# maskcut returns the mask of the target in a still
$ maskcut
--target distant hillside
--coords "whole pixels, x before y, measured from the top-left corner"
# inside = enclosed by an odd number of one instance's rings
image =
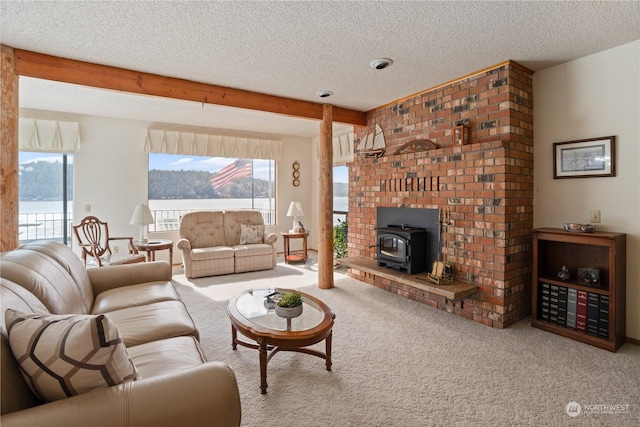
[[[266,180],[246,178],[240,178],[219,190],[214,190],[210,182],[211,174],[205,171],[184,171],[150,170],[149,175],[149,199],[201,199],[234,198],[266,198],[275,194],[274,190]],[[36,161],[20,165],[19,186],[19,194],[20,200],[62,200],[61,162]],[[334,183],[334,197],[348,197],[348,183]],[[73,164],[68,164],[68,198],[72,200]]]
[[[269,197],[269,182],[265,180],[246,178],[238,178],[230,184],[218,190],[214,190],[210,182],[211,174],[204,171],[169,171],[156,169],[149,171],[149,199],[205,199],[228,198],[249,198],[253,197],[260,198]],[[274,195],[272,188],[270,195]]]
[[[36,161],[20,164],[19,167],[19,200],[25,201],[36,200],[63,200],[62,171],[62,162]],[[67,191],[69,200],[72,200],[73,165],[69,164],[67,168],[67,180],[68,184]]]
[[[208,172],[196,171],[178,171],[150,170],[149,175],[149,199],[205,199],[228,198],[249,198],[253,197],[264,198],[274,195],[273,188],[269,191],[269,182],[265,180],[253,179],[253,189],[251,178],[241,178],[217,191],[212,188],[210,181],[211,176]],[[334,183],[334,197],[348,197],[348,183]]]

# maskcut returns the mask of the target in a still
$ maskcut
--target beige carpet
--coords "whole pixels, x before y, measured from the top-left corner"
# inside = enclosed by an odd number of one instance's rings
[[[203,348],[210,360],[221,360],[232,366],[238,379],[243,409],[243,426],[440,426],[587,425],[640,426],[640,346],[626,344],[615,354],[532,328],[528,318],[505,330],[496,330],[378,289],[347,277],[344,270],[335,272],[335,289],[321,291],[317,286],[317,266],[312,258],[303,267],[279,263],[275,270],[189,280],[176,267],[174,279],[200,330]],[[260,395],[258,353],[242,346],[236,352],[231,349],[230,326],[226,311],[227,299],[247,289],[266,287],[298,288],[324,300],[336,314],[333,339],[332,372],[325,371],[323,359],[303,354],[286,352],[275,355],[268,365],[268,394]],[[581,415],[570,417],[565,409],[571,401],[580,404]]]

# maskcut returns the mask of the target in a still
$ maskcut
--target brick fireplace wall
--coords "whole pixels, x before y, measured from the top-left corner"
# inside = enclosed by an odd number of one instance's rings
[[[472,297],[455,304],[428,292],[352,269],[350,275],[373,285],[496,328],[504,328],[529,314],[531,309],[531,269],[532,261],[531,234],[533,223],[533,119],[532,72],[511,60],[491,68],[368,112],[368,126],[355,128],[356,140],[361,139],[378,125],[383,129],[387,148],[381,158],[357,156],[349,165],[349,256],[374,256],[376,207],[404,207],[449,209],[452,223],[443,234],[443,258],[453,265],[456,279],[476,283],[480,291]],[[406,154],[394,154],[399,147],[416,139],[427,139],[437,144],[437,148]],[[453,127],[463,123],[467,130],[467,138],[464,145],[453,144]]]

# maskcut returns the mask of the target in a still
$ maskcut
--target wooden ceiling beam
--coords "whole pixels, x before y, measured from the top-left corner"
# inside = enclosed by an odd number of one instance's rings
[[[240,108],[273,113],[309,119],[323,120],[323,104],[202,83],[181,79],[140,72],[114,67],[79,61],[23,50],[15,49],[15,68],[18,75],[55,81],[126,92]],[[339,107],[333,107],[333,120],[337,122],[356,125],[366,125],[366,113]]]

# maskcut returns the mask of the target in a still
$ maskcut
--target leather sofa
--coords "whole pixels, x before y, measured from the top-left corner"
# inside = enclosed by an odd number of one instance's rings
[[[193,278],[270,269],[276,266],[276,253],[275,243],[277,239],[277,234],[265,232],[262,214],[258,211],[252,210],[235,210],[213,211],[195,211],[184,214],[180,223],[180,239],[177,243],[177,248],[181,250],[186,278]],[[249,237],[252,230],[254,239]]]
[[[207,361],[200,347],[198,330],[171,280],[171,269],[165,261],[85,269],[79,257],[69,248],[56,242],[41,241],[28,244],[0,255],[1,359],[1,412],[0,423],[3,427],[18,426],[214,426],[239,426],[241,421],[240,397],[234,372],[224,363]],[[9,308],[24,313],[103,315],[117,326],[129,356],[139,374],[139,378],[46,403],[39,399],[26,382],[10,345],[12,330],[8,335],[5,314]]]

